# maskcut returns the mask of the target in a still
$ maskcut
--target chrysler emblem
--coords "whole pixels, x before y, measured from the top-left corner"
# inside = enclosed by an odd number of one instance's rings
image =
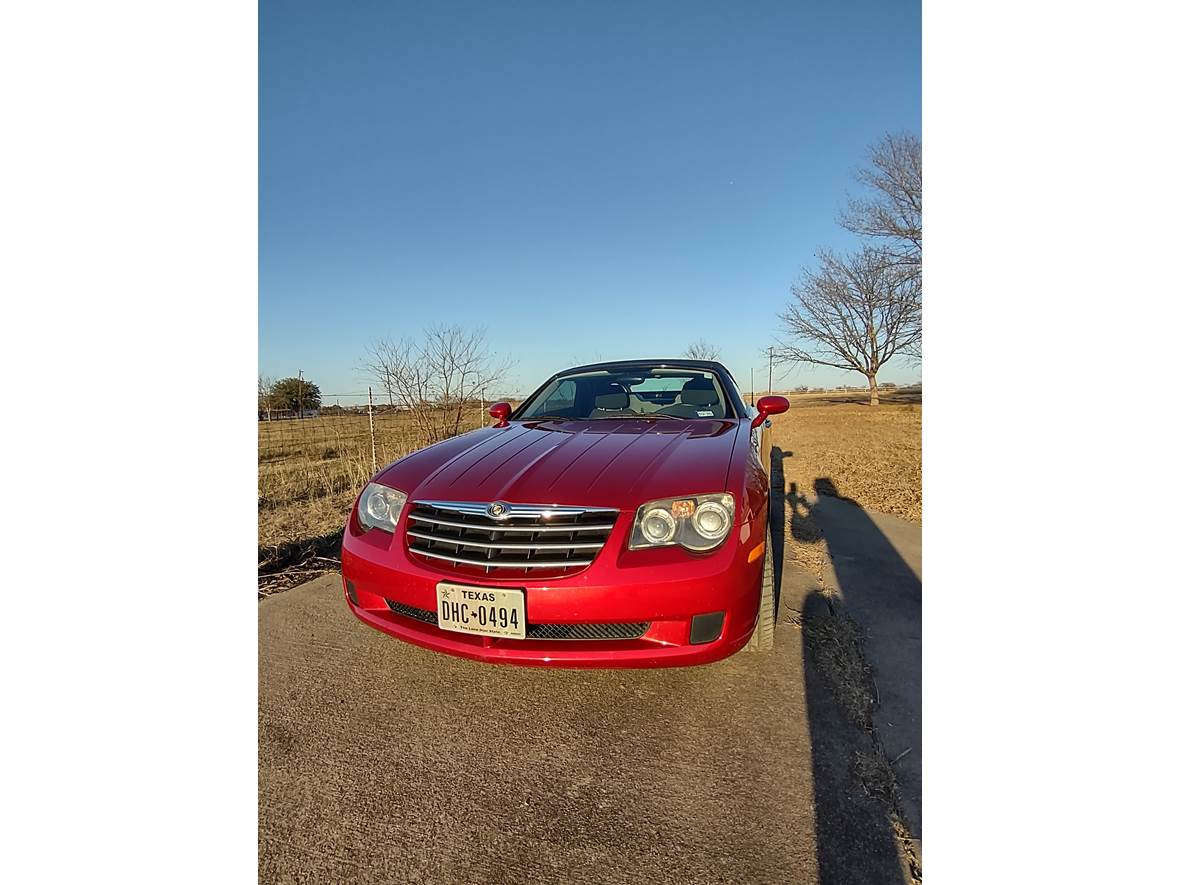
[[[495,519],[503,519],[509,516],[511,509],[507,503],[497,501],[490,504],[486,507],[486,512],[489,517]]]

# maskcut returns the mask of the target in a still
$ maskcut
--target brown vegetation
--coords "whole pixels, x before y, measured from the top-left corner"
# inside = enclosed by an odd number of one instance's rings
[[[781,466],[788,508],[796,501],[836,488],[842,496],[865,508],[916,521],[921,520],[921,393],[904,391],[882,391],[880,405],[870,409],[866,392],[791,395],[791,411],[773,419],[766,451],[776,447],[782,451]],[[808,538],[804,532],[815,529],[809,521],[801,521],[791,540],[791,557],[818,575],[822,575],[827,553],[820,534]],[[831,485],[816,489],[816,479],[831,479]]]
[[[315,539],[338,532],[356,495],[375,472],[368,416],[363,413],[301,420],[259,422],[258,533],[260,567],[287,557],[292,546],[312,545]],[[427,444],[406,412],[388,412],[374,416],[377,467],[383,466]],[[480,426],[480,415],[472,411],[459,431],[466,431]]]
[[[784,451],[783,465],[787,490],[793,481],[801,494],[816,495],[815,479],[829,477],[843,496],[868,509],[889,513],[914,521],[921,520],[921,409],[920,394],[882,392],[879,408],[866,408],[866,393],[837,393],[792,395],[790,412],[773,419],[769,444]]]

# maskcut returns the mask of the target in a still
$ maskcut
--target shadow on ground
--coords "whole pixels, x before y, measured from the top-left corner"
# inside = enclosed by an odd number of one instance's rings
[[[830,593],[813,586],[796,595],[796,606],[786,592],[780,614],[801,623],[816,810],[816,846],[821,882],[907,882],[907,870],[920,876],[920,593],[920,580],[874,518],[852,501],[838,499],[839,491],[830,479],[816,478],[817,498],[801,496],[794,483],[784,490],[783,458],[791,456],[777,447],[771,450],[772,527],[777,559],[787,555],[786,533],[797,543],[826,543],[832,565],[825,576]],[[776,561],[776,578],[783,573]]]

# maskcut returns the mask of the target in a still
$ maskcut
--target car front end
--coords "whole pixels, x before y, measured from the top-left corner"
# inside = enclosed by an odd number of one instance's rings
[[[637,512],[572,506],[529,507],[515,502],[414,502],[407,502],[394,532],[363,528],[354,507],[343,543],[343,579],[348,604],[356,616],[369,625],[418,646],[484,661],[575,667],[655,667],[708,663],[735,653],[748,641],[756,620],[765,531],[764,520],[739,525],[716,550],[697,554],[677,546],[629,549]],[[443,593],[450,591],[459,607],[457,622],[467,613],[473,629],[495,630],[498,610],[497,590],[524,597],[523,638],[444,629],[438,625]],[[518,513],[538,513],[499,525],[477,511],[499,503]],[[574,564],[516,566],[527,557],[557,557],[561,541],[588,546],[560,549],[560,554]],[[499,618],[508,632],[513,627],[510,616]],[[528,531],[524,528],[551,529],[569,527],[568,531]],[[494,548],[473,545],[498,542]],[[482,552],[485,564],[474,564]]]
[[[499,423],[418,451],[382,470],[358,497],[345,528],[342,549],[342,585],[350,610],[366,624],[402,640],[437,651],[482,661],[558,667],[656,667],[701,664],[720,660],[747,645],[766,612],[768,483],[751,436],[758,423],[741,404],[732,380],[717,364],[624,364],[584,367],[554,377],[510,416],[507,403],[490,410]]]

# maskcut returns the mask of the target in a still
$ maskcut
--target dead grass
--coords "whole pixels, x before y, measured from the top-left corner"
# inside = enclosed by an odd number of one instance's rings
[[[873,711],[876,699],[872,671],[865,657],[863,648],[864,634],[859,625],[843,613],[838,606],[830,605],[830,612],[807,613],[804,617],[803,628],[808,638],[808,647],[812,650],[816,671],[825,681],[849,720],[865,730],[871,728]]]
[[[821,531],[809,517],[809,500],[822,492],[849,499],[866,508],[916,521],[921,519],[921,401],[918,393],[885,394],[879,407],[867,406],[867,395],[826,394],[793,396],[790,412],[774,419],[767,444],[773,484],[785,494],[786,519],[790,520],[789,547],[791,558],[822,579],[828,557]],[[774,475],[775,467],[781,463],[779,477]],[[781,450],[781,460],[775,457],[775,449]]]
[[[881,405],[874,408],[857,401],[857,397],[834,395],[803,395],[791,398],[792,407],[786,415],[776,417],[770,432],[770,446],[781,448],[787,493],[795,482],[798,494],[816,495],[815,482],[817,478],[829,478],[842,498],[852,499],[862,507],[916,521],[921,520],[921,403],[904,394],[886,395]]]
[[[259,423],[258,505],[259,509],[258,536],[260,565],[289,558],[286,552],[340,531],[353,500],[374,472],[368,416],[350,415]],[[375,416],[376,456],[379,468],[425,445],[403,415],[387,414]],[[479,426],[479,415],[473,415],[468,430]]]

